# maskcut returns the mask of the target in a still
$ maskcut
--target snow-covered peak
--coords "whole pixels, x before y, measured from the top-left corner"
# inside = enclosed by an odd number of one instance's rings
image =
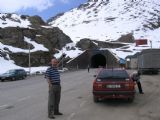
[[[1,28],[10,27],[17,27],[28,28],[29,26],[30,25],[31,25],[30,21],[29,21],[27,16],[14,14],[15,13],[11,14],[5,13],[0,13],[0,26]]]
[[[158,0],[88,0],[88,2],[79,6],[79,7],[71,10],[58,17],[49,23],[49,24],[53,26],[58,27],[63,30],[63,32],[70,36],[73,41],[76,42],[83,38],[88,38],[101,41],[110,40],[116,40],[122,35],[130,33],[133,33],[134,37],[138,39],[141,38],[148,38],[153,41],[157,39],[157,34],[155,37],[155,31],[159,31],[160,23],[160,1]]]

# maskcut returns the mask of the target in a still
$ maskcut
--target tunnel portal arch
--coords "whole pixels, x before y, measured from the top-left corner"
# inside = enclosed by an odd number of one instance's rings
[[[99,68],[97,67],[101,66],[105,67],[106,65],[106,59],[104,55],[100,54],[97,54],[91,57],[91,68]]]

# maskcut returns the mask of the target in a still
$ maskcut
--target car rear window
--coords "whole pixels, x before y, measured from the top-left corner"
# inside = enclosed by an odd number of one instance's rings
[[[9,70],[8,73],[15,73],[15,70]]]
[[[124,80],[129,78],[129,77],[128,73],[124,70],[102,70],[97,77],[99,79],[105,79],[105,80],[109,79],[113,79],[120,80],[124,79]]]

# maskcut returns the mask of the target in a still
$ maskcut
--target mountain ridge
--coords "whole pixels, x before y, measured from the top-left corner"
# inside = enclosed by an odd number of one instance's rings
[[[55,52],[59,52],[66,44],[71,43],[72,43],[71,39],[66,35],[57,27],[52,27],[48,25],[43,21],[41,17],[37,16],[20,15],[13,13],[14,14],[8,13],[1,13],[0,16],[0,62],[1,62],[0,66],[2,67],[4,62],[7,63],[14,63],[19,66],[27,67],[29,59],[28,58],[29,54],[32,54],[30,58],[31,60],[31,65],[36,67],[42,65],[46,66],[50,62],[50,58],[53,57],[53,53]],[[57,49],[57,51],[53,51],[53,49]]]
[[[64,31],[64,33],[71,37],[72,41],[78,42],[79,40],[84,38],[95,39],[102,41],[112,40],[116,40],[122,36],[120,35],[124,35],[129,33],[133,33],[136,39],[137,38],[143,38],[156,39],[157,37],[149,35],[150,34],[155,30],[160,28],[160,1],[156,0],[149,0],[151,1],[143,0],[89,0],[85,3],[80,5],[80,6],[60,15],[49,22],[48,22],[50,25],[58,27]]]

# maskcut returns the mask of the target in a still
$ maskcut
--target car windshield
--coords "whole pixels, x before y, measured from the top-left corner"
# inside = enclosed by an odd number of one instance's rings
[[[14,71],[16,70],[9,70],[5,73],[9,73],[7,74],[11,73],[11,74],[16,72]]]
[[[124,70],[102,70],[97,77],[99,79],[106,79],[104,80],[110,79],[114,79],[119,80],[122,79],[120,80],[124,79],[124,80],[129,78],[129,77],[128,73]]]

